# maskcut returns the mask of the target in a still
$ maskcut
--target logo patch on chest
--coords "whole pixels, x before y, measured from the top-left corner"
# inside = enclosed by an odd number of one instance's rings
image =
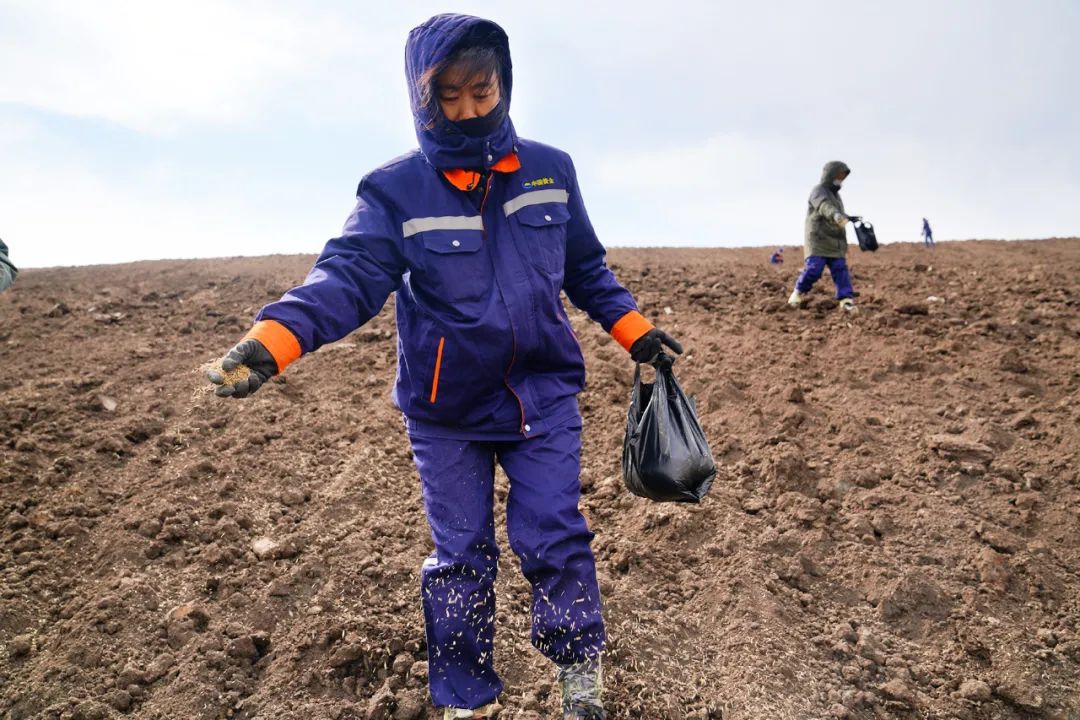
[[[555,185],[555,180],[550,177],[543,177],[532,180],[523,182],[522,185],[525,190],[531,190],[546,186]]]

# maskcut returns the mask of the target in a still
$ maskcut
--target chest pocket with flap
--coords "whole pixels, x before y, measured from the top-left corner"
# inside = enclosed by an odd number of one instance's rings
[[[491,283],[491,269],[486,253],[482,252],[483,244],[483,230],[450,230],[427,230],[420,234],[424,249],[424,279],[428,285],[428,289],[433,295],[452,303],[478,300],[485,295]]]
[[[526,251],[532,263],[539,269],[550,274],[561,274],[564,270],[567,229],[570,213],[565,203],[551,202],[524,206],[513,213],[512,219],[516,218],[526,242]]]

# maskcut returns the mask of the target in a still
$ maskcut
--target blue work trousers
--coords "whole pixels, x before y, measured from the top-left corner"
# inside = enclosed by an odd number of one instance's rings
[[[826,266],[828,267],[835,286],[837,299],[852,298],[854,294],[850,273],[845,258],[839,258],[816,256],[810,256],[805,259],[804,267],[797,280],[796,289],[803,294],[807,293],[822,275]]]
[[[495,463],[501,464],[509,479],[507,522],[509,541],[532,588],[532,644],[555,663],[567,664],[598,656],[603,647],[605,634],[591,542],[593,535],[579,509],[581,428],[579,421],[532,438],[512,441],[476,441],[410,436],[435,550],[422,566],[422,602],[427,633],[430,693],[436,706],[474,709],[494,701],[503,688],[493,665],[495,609],[495,583],[499,553],[496,541],[493,504]]]

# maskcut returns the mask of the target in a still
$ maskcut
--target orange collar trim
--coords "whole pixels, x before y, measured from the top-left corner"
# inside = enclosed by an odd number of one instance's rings
[[[470,170],[460,169],[443,170],[444,177],[453,185],[461,191],[470,191],[475,189],[479,183],[481,177],[480,173]],[[491,169],[496,172],[509,173],[515,172],[521,168],[521,162],[516,153],[510,153],[494,164]]]
[[[521,163],[517,153],[510,153],[502,158],[492,166],[492,170],[504,173],[510,173],[515,172],[521,168]]]

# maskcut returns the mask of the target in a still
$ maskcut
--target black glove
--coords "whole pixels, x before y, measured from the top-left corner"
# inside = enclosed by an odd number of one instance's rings
[[[853,222],[858,222],[862,221],[862,217],[858,216],[848,215],[847,217],[849,221]]]
[[[245,365],[250,371],[249,377],[227,385],[225,376],[216,369],[207,369],[207,377],[214,384],[220,386],[214,391],[217,396],[224,397],[243,398],[255,392],[271,377],[278,373],[277,362],[263,344],[255,339],[248,339],[239,343],[227,353],[221,362],[221,370],[228,374],[240,365]]]
[[[653,328],[633,343],[630,349],[631,358],[637,363],[645,364],[654,362],[663,351],[665,345],[679,355],[683,350],[680,343],[666,333],[659,329]]]

